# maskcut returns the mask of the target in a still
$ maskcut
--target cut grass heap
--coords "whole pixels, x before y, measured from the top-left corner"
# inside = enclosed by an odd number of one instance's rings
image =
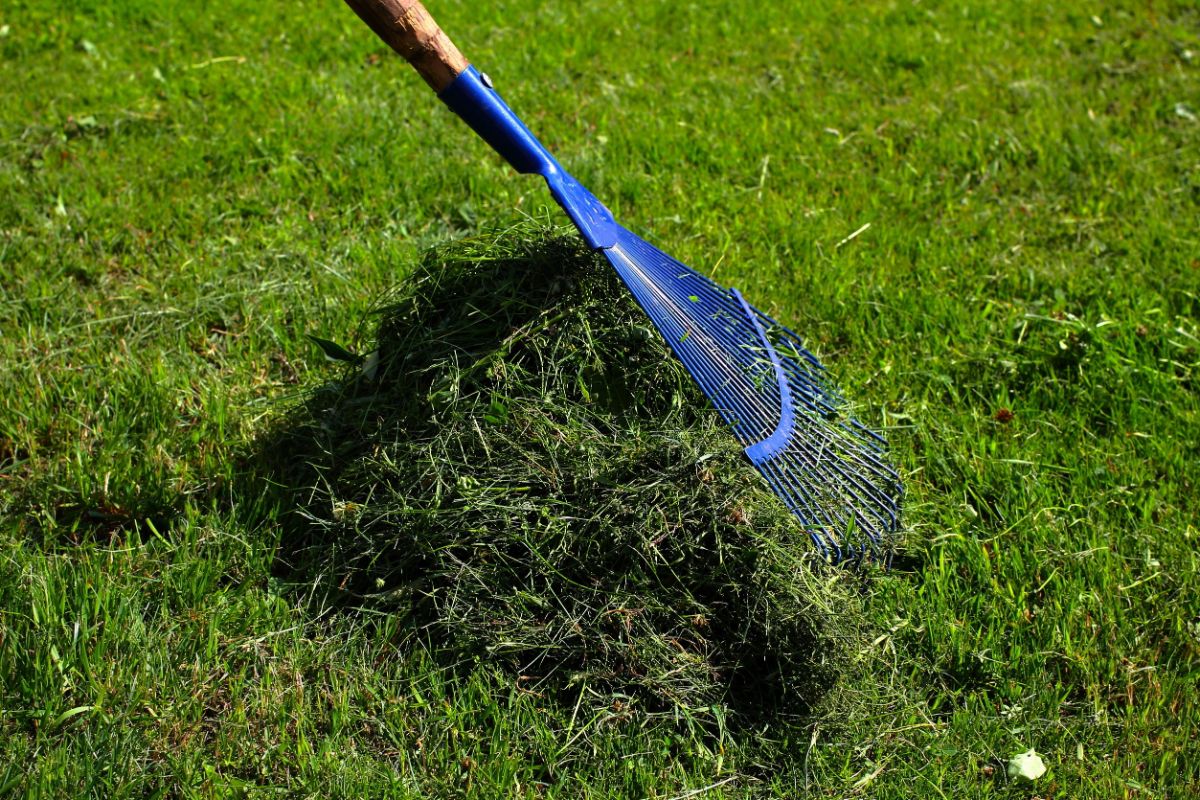
[[[698,710],[726,701],[745,710],[808,710],[836,677],[857,623],[844,581],[813,558],[808,536],[744,461],[737,444],[610,270],[568,239],[533,230],[459,242],[433,252],[384,311],[376,359],[316,393],[263,449],[277,464],[275,481],[298,490],[299,525],[284,557],[297,575],[410,617],[415,631],[453,661],[474,657],[498,659],[522,675],[544,677],[543,686],[585,681],[611,703],[612,693],[639,698],[648,708]]]

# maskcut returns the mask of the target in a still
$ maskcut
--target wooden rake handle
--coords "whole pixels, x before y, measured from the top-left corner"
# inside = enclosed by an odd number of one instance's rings
[[[388,45],[407,60],[438,94],[470,65],[449,38],[439,27],[419,0],[344,0],[354,12]]]

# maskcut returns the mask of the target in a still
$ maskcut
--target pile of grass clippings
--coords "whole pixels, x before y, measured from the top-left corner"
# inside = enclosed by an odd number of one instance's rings
[[[279,464],[274,480],[295,488],[298,512],[285,561],[306,581],[409,618],[421,641],[455,660],[490,659],[548,686],[585,683],[601,696],[625,696],[657,709],[811,709],[846,666],[862,631],[850,578],[815,559],[808,537],[746,462],[737,444],[609,268],[568,238],[537,229],[457,242],[432,252],[383,311],[376,354],[312,396],[267,447]]]

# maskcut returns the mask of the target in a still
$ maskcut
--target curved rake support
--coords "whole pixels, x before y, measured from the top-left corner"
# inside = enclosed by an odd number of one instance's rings
[[[769,437],[745,448],[745,453],[757,467],[785,450],[795,426],[795,418],[790,385],[781,360],[775,349],[771,344],[767,335],[754,310],[736,288],[731,288],[730,293],[739,303],[746,317],[754,327],[762,344],[770,358],[779,389],[781,412],[777,427]]]

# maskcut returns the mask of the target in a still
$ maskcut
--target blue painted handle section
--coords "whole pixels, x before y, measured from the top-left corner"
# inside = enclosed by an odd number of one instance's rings
[[[730,293],[739,303],[746,317],[753,325],[772,363],[780,392],[781,413],[779,422],[774,432],[767,438],[746,448],[745,453],[756,466],[763,464],[786,448],[794,426],[794,412],[790,386],[780,358],[770,341],[755,312],[737,289],[731,288]]]
[[[588,245],[594,249],[604,249],[614,246],[617,238],[617,226],[610,212],[587,190],[568,174],[473,66],[463,71],[439,96],[447,106],[457,114],[482,138],[520,173],[543,175],[554,197],[580,231]]]
[[[438,97],[459,116],[518,171],[524,174],[541,174],[559,167],[554,158],[492,88],[484,80],[476,68],[472,66],[460,74]]]

